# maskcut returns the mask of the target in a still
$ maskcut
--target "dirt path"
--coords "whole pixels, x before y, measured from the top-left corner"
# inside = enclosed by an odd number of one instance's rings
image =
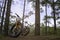
[[[1,40],[60,40],[60,37],[52,36],[25,36],[23,37],[18,37],[16,38],[6,37]]]
[[[56,36],[19,36],[21,37],[14,38],[8,37],[4,37],[6,38],[0,39],[1,40],[60,40],[60,37]]]

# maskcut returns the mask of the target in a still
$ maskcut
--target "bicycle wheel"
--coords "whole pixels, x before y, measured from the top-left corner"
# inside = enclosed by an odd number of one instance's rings
[[[20,25],[18,29],[14,27],[16,26],[15,23],[9,31],[9,36],[12,37],[18,37],[21,33],[22,32],[21,25]]]
[[[24,37],[25,36],[28,35],[30,32],[30,28],[28,26],[24,28],[22,33]]]

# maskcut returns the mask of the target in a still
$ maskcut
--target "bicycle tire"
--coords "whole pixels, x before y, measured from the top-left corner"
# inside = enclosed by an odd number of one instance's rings
[[[18,34],[13,36],[12,34],[9,34],[10,37],[16,38],[22,33],[22,29],[20,29],[21,31],[20,30]],[[11,32],[8,33],[12,33],[12,31],[16,25],[15,23],[10,30]]]

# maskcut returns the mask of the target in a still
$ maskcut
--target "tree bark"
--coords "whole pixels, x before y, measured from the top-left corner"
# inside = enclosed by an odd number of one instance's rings
[[[12,0],[8,0],[7,7],[6,15],[5,22],[4,28],[5,30],[5,35],[8,35],[8,31],[9,21],[10,14],[11,4]]]
[[[36,2],[35,6],[36,4],[35,9],[35,35],[40,35],[40,1],[38,0],[36,0]]]
[[[45,6],[46,18],[46,31],[45,29],[46,32],[46,36],[47,34],[47,4],[46,2]]]
[[[54,0],[53,1],[53,14],[54,26],[54,32],[55,34],[57,30],[56,29],[56,20],[55,11],[55,7]]]
[[[6,5],[6,0],[5,1],[2,13],[1,25],[0,29],[1,33],[2,31],[3,24],[4,16]]]
[[[24,2],[23,13],[22,25],[22,30],[24,26],[24,14],[25,12],[26,0],[24,0]]]

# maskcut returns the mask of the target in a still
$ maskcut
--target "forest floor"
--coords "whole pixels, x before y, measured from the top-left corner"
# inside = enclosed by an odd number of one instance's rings
[[[20,36],[16,38],[6,37],[5,37],[1,39],[0,40],[60,40],[60,36]]]

